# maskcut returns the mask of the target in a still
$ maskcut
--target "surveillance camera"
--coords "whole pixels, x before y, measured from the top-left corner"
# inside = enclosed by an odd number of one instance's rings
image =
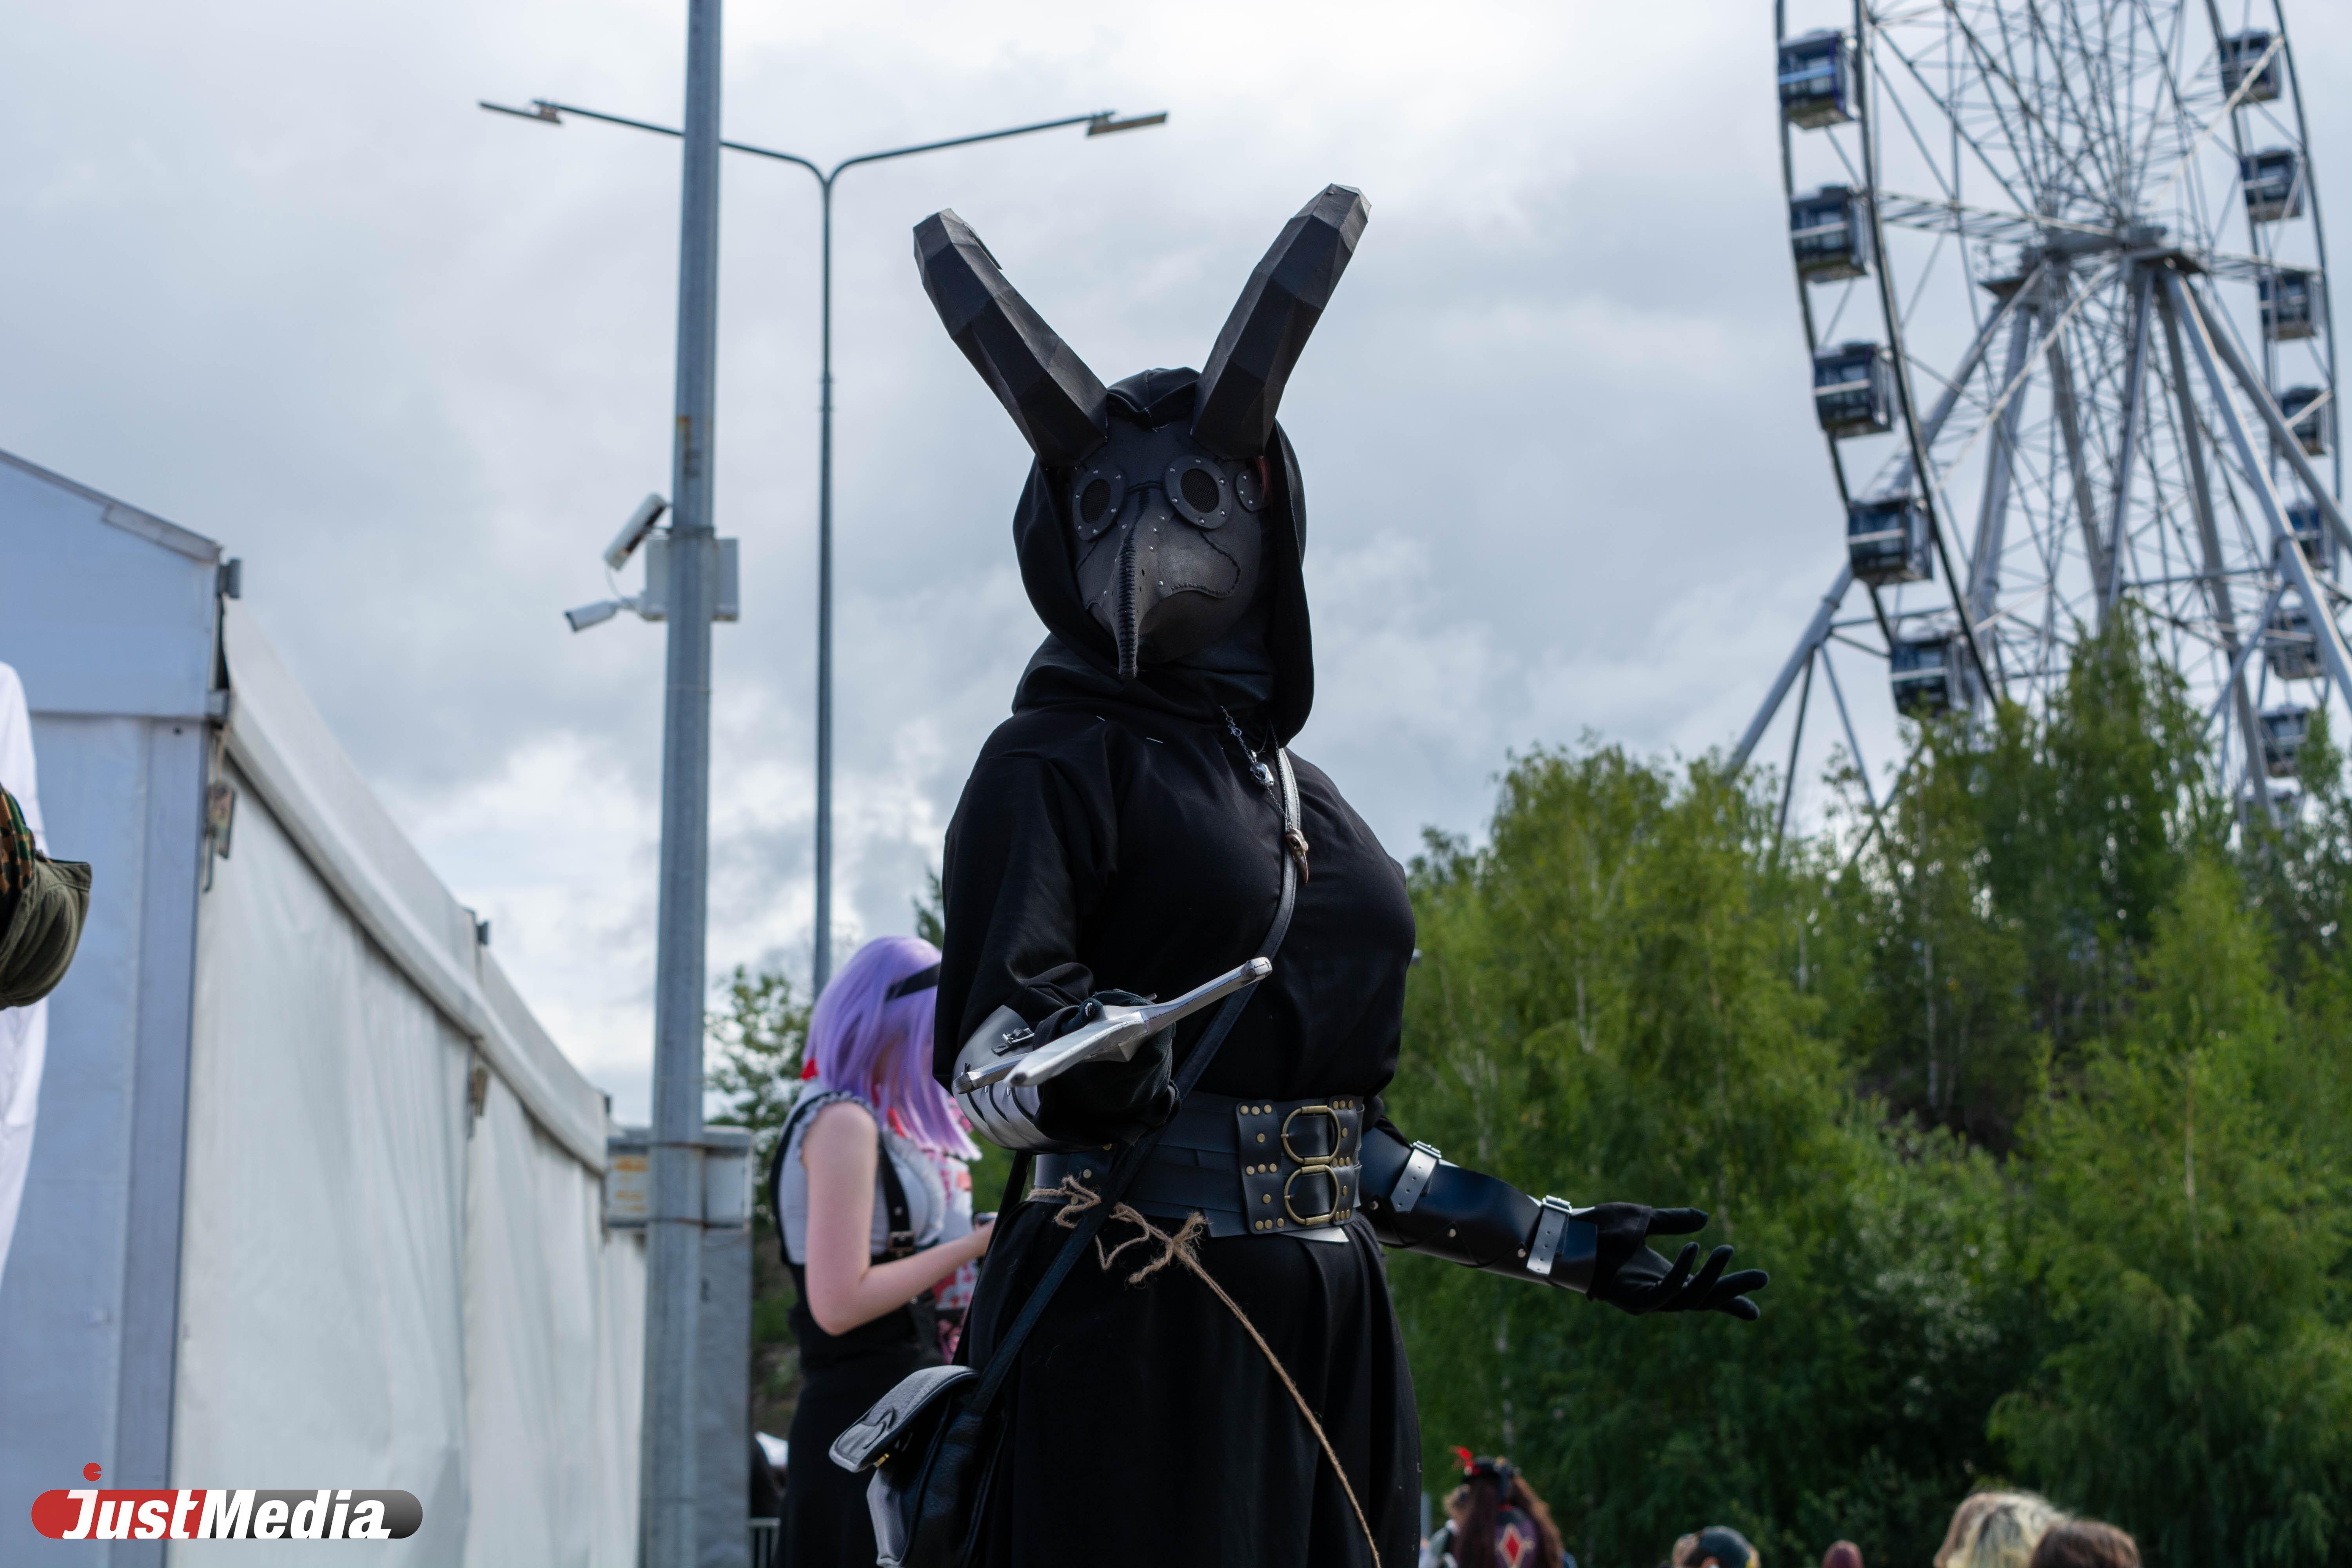
[[[638,507],[604,552],[604,560],[610,569],[618,571],[651,531],[667,510],[667,501],[657,494],[649,494]]]
[[[621,600],[606,600],[568,610],[563,613],[572,633],[578,633],[613,618],[625,606]]]

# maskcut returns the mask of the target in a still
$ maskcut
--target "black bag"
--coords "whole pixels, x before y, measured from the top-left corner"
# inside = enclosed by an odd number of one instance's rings
[[[873,1469],[866,1494],[877,1548],[877,1568],[959,1568],[970,1562],[978,1530],[986,1515],[1003,1430],[992,1405],[1028,1335],[1156,1147],[1161,1132],[1157,1129],[1125,1150],[1106,1177],[1100,1200],[1086,1208],[982,1373],[961,1366],[926,1368],[910,1374],[841,1434],[828,1451],[831,1461],[852,1472]],[[1277,751],[1284,828],[1280,902],[1259,954],[1273,959],[1284,940],[1294,910],[1298,869],[1293,853],[1303,858],[1297,786],[1286,751]],[[1209,1066],[1256,987],[1228,997],[1173,1079],[1180,1104]],[[1031,1163],[1025,1154],[1018,1156],[1002,1208],[1009,1214],[1021,1197]]]

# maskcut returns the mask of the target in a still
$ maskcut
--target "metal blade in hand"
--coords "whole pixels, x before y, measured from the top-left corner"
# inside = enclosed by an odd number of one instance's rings
[[[1111,1058],[1128,1060],[1147,1039],[1181,1020],[1265,978],[1271,972],[1271,961],[1258,956],[1198,987],[1169,1001],[1138,1006],[1108,1006],[1101,1018],[1017,1058],[1009,1075],[1014,1087],[1031,1087],[1048,1080],[1084,1062]]]

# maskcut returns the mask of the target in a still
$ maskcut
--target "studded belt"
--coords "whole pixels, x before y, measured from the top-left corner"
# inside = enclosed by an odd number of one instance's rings
[[[1368,1097],[1352,1094],[1280,1100],[1221,1096],[1196,1090],[1187,1099],[1124,1199],[1151,1218],[1181,1219],[1194,1211],[1204,1215],[1212,1237],[1287,1235],[1315,1240],[1343,1240],[1341,1226],[1360,1204],[1360,1151]],[[1033,1197],[1041,1198],[1072,1176],[1089,1187],[1098,1186],[1115,1150],[1039,1155]]]

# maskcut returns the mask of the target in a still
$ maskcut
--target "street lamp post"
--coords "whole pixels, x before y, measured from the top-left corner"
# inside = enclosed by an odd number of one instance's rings
[[[639,1556],[646,1568],[685,1568],[699,1560],[698,1500],[703,1484],[697,1462],[697,1332],[704,1258],[701,1100],[706,964],[710,684],[715,544],[712,499],[718,267],[721,0],[690,0],[678,290],[671,527],[666,594],[668,606],[656,991],[656,1058],[642,1440]]]
[[[722,139],[725,149],[800,166],[816,178],[821,196],[821,319],[816,818],[813,991],[820,994],[829,981],[831,968],[833,719],[833,591],[832,455],[834,414],[832,357],[832,200],[836,179],[850,167],[1083,124],[1089,137],[1160,125],[1169,118],[1165,111],[1122,118],[1105,110],[862,154],[841,160],[827,173],[814,162],[796,154]],[[482,101],[482,109],[560,126],[566,113],[673,137],[680,133],[674,128],[537,98],[527,110]]]

